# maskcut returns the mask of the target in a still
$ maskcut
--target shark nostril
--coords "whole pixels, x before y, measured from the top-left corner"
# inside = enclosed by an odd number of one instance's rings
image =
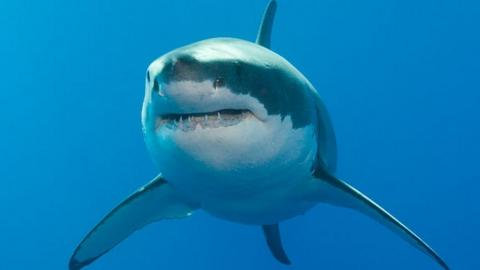
[[[147,82],[150,82],[150,74],[148,70],[146,74]]]
[[[155,79],[153,85],[153,91],[158,93],[160,91],[159,87],[158,80]]]

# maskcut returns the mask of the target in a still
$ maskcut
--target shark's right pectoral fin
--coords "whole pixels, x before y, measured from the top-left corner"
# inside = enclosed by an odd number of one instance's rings
[[[358,211],[372,218],[381,224],[385,226],[415,247],[432,258],[445,269],[448,270],[449,268],[445,262],[429,245],[392,215],[385,210],[379,205],[362,193],[345,182],[318,168],[313,175],[319,180],[314,182],[315,190],[314,194],[315,200],[320,201],[338,206],[350,208]]]
[[[162,177],[159,176],[130,196],[103,218],[87,235],[78,246],[71,257],[69,265],[70,270],[78,270],[89,264],[107,252],[135,231],[150,223],[164,219],[171,219],[182,218],[188,216],[193,212],[194,208],[181,200],[178,196],[176,192]]]

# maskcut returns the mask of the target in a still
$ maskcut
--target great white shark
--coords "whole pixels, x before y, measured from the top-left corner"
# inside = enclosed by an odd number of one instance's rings
[[[147,69],[145,95],[141,117],[146,145],[161,173],[122,202],[103,218],[84,238],[73,253],[69,265],[70,270],[78,270],[96,260],[134,232],[151,223],[166,219],[178,219],[188,217],[200,208],[218,218],[240,223],[261,226],[268,246],[276,259],[283,264],[291,264],[281,244],[279,223],[304,213],[320,202],[357,210],[381,223],[436,261],[443,269],[450,269],[435,251],[417,235],[371,199],[335,175],[337,155],[334,131],[327,111],[316,90],[303,74],[282,57],[269,49],[271,33],[277,2],[273,0],[267,6],[255,43],[233,38],[217,38],[201,41],[172,51],[155,60]]]

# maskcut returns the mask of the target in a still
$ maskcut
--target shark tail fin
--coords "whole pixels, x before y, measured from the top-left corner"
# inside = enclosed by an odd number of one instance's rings
[[[314,195],[314,200],[331,204],[338,206],[350,208],[358,211],[372,218],[392,231],[408,242],[413,246],[429,256],[446,270],[450,270],[448,266],[442,258],[424,241],[411,230],[392,215],[385,210],[379,205],[356,189],[345,182],[327,173],[316,170],[313,175],[319,180],[314,182],[315,190]]]
[[[277,6],[277,4],[276,0],[271,0],[267,6],[257,35],[256,43],[267,48],[270,48],[271,42],[271,35],[274,19]]]
[[[291,263],[283,248],[278,224],[273,224],[269,225],[263,225],[262,227],[265,238],[268,246],[273,256],[280,262],[287,265],[290,265]]]

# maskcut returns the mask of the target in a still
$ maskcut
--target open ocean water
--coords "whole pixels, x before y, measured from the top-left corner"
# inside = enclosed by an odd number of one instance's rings
[[[224,36],[254,40],[267,0],[222,1],[218,0],[179,1],[53,1],[1,0],[0,8],[0,270],[44,269],[48,270],[67,269],[68,259],[79,241],[110,209],[158,173],[144,145],[140,121],[146,66],[157,57],[177,47],[206,38]],[[338,175],[374,199],[415,231],[445,259],[452,269],[479,270],[480,214],[480,3],[472,0],[372,1],[336,0],[280,0],[272,39],[272,49],[286,58],[307,76],[321,95],[330,113],[336,133],[339,152]],[[285,248],[294,264],[288,267],[281,265],[271,256],[258,227],[241,225],[220,220],[199,210],[189,219],[156,223],[138,232],[86,269],[290,269],[440,269],[433,261],[375,222],[354,211],[319,204],[306,214],[281,224]]]

